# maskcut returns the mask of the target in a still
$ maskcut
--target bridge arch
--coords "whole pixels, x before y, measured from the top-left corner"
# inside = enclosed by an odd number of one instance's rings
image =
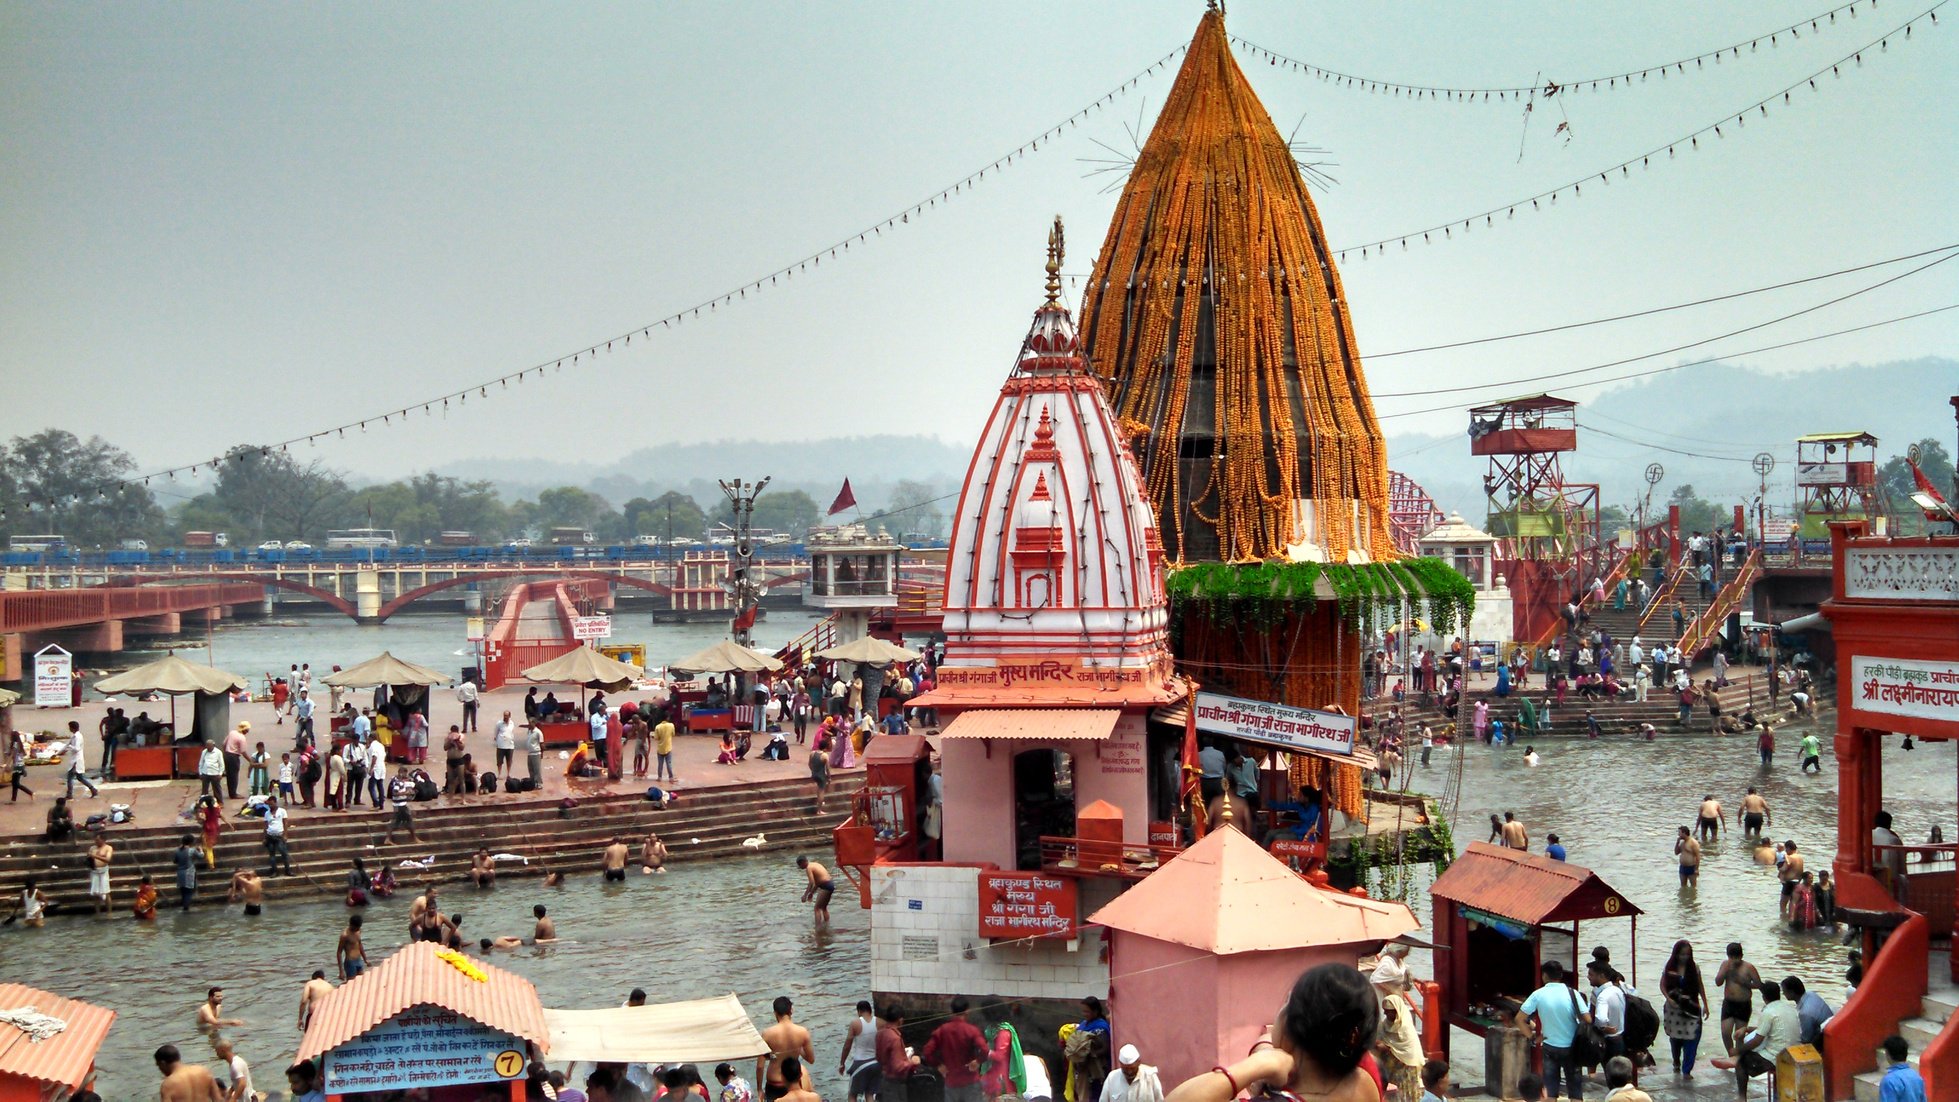
[[[482,580],[527,577],[555,580],[598,580],[669,596],[674,592],[669,585],[623,574],[613,574],[600,571],[583,571],[541,567],[532,569],[518,569],[470,573],[430,583],[402,593],[382,605],[377,616],[377,622],[383,622],[406,606],[431,594]]]
[[[191,574],[175,574],[166,576],[120,575],[112,579],[110,584],[140,586],[155,586],[181,581],[204,581],[208,580],[245,582],[309,595],[351,618],[358,618],[356,604],[328,590],[289,579],[246,572],[206,572]]]

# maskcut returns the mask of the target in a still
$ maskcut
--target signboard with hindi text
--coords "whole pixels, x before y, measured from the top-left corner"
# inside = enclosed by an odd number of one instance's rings
[[[1274,703],[1199,692],[1193,699],[1195,726],[1200,731],[1286,750],[1352,756],[1357,728],[1356,719],[1338,713],[1293,707]]]
[[[1013,939],[1033,937],[1069,938],[1077,935],[1079,908],[1077,886],[1074,879],[1035,872],[981,872],[977,878],[979,902],[978,935],[990,939]]]
[[[580,616],[571,618],[572,635],[575,640],[584,641],[609,638],[612,633],[612,623],[609,616]]]
[[[1857,655],[1852,657],[1849,677],[1846,682],[1850,706],[1860,712],[1917,718],[1959,725],[1959,663],[1947,661],[1927,661]]]
[[[34,683],[35,705],[41,708],[67,708],[73,705],[72,655],[57,645],[48,645],[34,655]]]
[[[527,1067],[526,1045],[520,1038],[482,1025],[442,1007],[425,1004],[411,1008],[325,1054],[325,1094],[339,1095],[468,1084],[498,1083],[523,1077]]]

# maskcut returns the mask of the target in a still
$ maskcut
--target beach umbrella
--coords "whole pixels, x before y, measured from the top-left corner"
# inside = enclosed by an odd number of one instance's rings
[[[396,658],[385,650],[379,656],[354,666],[328,675],[323,679],[327,685],[340,688],[371,688],[384,685],[389,686],[413,685],[432,686],[448,684],[451,679],[441,672]]]
[[[238,675],[206,666],[197,666],[173,654],[96,682],[95,689],[106,695],[138,695],[154,692],[175,696],[194,693],[225,694],[246,688],[248,681]]]
[[[537,682],[568,683],[611,690],[621,689],[639,680],[644,673],[640,667],[616,660],[590,647],[580,646],[553,659],[522,671],[522,677]]]
[[[740,645],[730,640],[723,640],[689,657],[670,663],[670,668],[699,673],[749,673],[781,670],[785,664],[772,656]]]
[[[895,662],[916,660],[920,655],[905,648],[871,636],[864,637],[817,652],[816,658],[848,662],[855,664],[885,665]]]

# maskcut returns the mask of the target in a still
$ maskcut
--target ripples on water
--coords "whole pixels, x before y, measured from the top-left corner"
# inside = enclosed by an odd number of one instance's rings
[[[791,855],[779,854],[673,866],[665,875],[632,875],[622,884],[582,876],[551,890],[533,880],[511,879],[489,892],[445,886],[444,906],[460,912],[469,937],[530,933],[532,904],[546,903],[564,941],[556,946],[490,953],[488,961],[532,980],[546,1006],[583,1008],[619,1005],[636,985],[655,1002],[737,994],[761,1028],[775,996],[790,995],[815,1038],[820,1092],[839,1098],[844,1085],[832,1062],[857,1000],[868,997],[868,914],[840,896],[828,931],[815,931]],[[283,1089],[283,1071],[298,1047],[297,998],[304,981],[316,967],[333,974],[333,951],[349,910],[337,902],[271,903],[257,920],[201,908],[188,915],[166,910],[155,925],[87,918],[58,919],[42,930],[11,929],[0,935],[0,976],[114,1008],[120,1015],[99,1058],[101,1094],[111,1101],[153,1096],[157,1077],[149,1054],[160,1044],[175,1043],[192,1059],[209,1060],[209,1044],[195,1029],[195,1012],[210,985],[225,987],[225,1011],[250,1025],[226,1031],[252,1066],[259,1090]],[[403,942],[412,890],[404,889],[391,900],[365,908],[367,945],[377,963]]]

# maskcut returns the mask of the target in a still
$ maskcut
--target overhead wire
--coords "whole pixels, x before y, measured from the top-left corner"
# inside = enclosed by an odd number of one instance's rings
[[[1741,48],[1757,49],[1765,39],[1774,48],[1785,35],[1799,40],[1804,25],[1818,33],[1835,24],[1837,15],[1846,12],[1854,17],[1859,2],[1875,9],[1877,0],[1855,0],[1803,20],[1714,49],[1683,58],[1604,75],[1565,80],[1549,80],[1522,86],[1459,86],[1425,85],[1379,79],[1332,69],[1308,61],[1292,58],[1237,35],[1228,36],[1234,43],[1267,60],[1269,65],[1307,72],[1327,82],[1416,99],[1443,99],[1484,102],[1494,95],[1500,102],[1536,95],[1555,96],[1563,92],[1580,89],[1596,91],[1601,83],[1610,91],[1659,74],[1663,79],[1669,71],[1685,74],[1687,65],[1701,71],[1709,60],[1718,63],[1723,56],[1739,59]]]
[[[1382,398],[1426,396],[1535,384],[1550,380],[1566,378],[1684,351],[1779,324],[1833,306],[1912,277],[1959,256],[1959,251],[1949,253],[1909,270],[1813,305],[1752,325],[1660,350],[1564,371],[1537,374],[1492,382],[1400,392],[1376,392],[1373,397]]]
[[[1407,355],[1439,351],[1536,336],[1645,317],[1732,300],[1820,281],[1959,249],[1959,241],[1950,244],[1792,280],[1701,298],[1686,302],[1634,311],[1603,317],[1484,337],[1460,340],[1377,353],[1363,353],[1362,359],[1375,361]]]
[[[1862,65],[1862,52],[1874,49],[1888,51],[1888,40],[1895,35],[1909,41],[1914,24],[1925,18],[1937,25],[1936,11],[1950,0],[1940,1],[1861,47],[1781,89],[1738,110],[1725,113],[1719,119],[1637,155],[1543,191],[1470,215],[1358,245],[1336,247],[1336,253],[1343,262],[1349,252],[1359,252],[1363,260],[1373,253],[1384,253],[1388,245],[1397,244],[1405,249],[1410,242],[1430,243],[1434,233],[1442,233],[1447,241],[1456,232],[1470,233],[1475,222],[1482,221],[1486,228],[1493,228],[1497,213],[1512,219],[1519,209],[1540,210],[1546,202],[1554,205],[1559,197],[1569,192],[1573,198],[1582,198],[1582,185],[1594,182],[1610,185],[1612,171],[1628,179],[1631,167],[1649,168],[1653,157],[1673,157],[1678,147],[1687,146],[1690,152],[1698,150],[1700,138],[1710,135],[1718,139],[1727,136],[1723,127],[1742,127],[1751,113],[1767,117],[1769,104],[1779,97],[1788,106],[1794,92],[1805,85],[1818,91],[1816,81],[1827,75],[1841,76],[1841,68],[1848,64]]]
[[[1737,357],[1758,354],[1900,323],[1959,309],[1959,302],[1882,320],[1751,349],[1728,352],[1718,356],[1656,368],[1597,379],[1579,381],[1559,389],[1569,390],[1673,372],[1690,367],[1706,365]],[[1463,402],[1379,415],[1376,420],[1386,420],[1430,413],[1472,408],[1475,402]]]

